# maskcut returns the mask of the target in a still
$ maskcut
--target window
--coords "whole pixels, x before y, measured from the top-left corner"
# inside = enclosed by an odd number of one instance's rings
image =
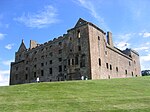
[[[78,30],[77,35],[77,36],[79,39],[81,35],[80,34],[80,30]]]
[[[28,61],[26,61],[26,64],[28,64]]]
[[[99,57],[99,66],[101,66],[101,59]]]
[[[72,41],[72,37],[70,37],[70,41]]]
[[[98,35],[98,40],[100,40],[100,37]]]
[[[26,58],[30,57],[29,56],[29,54],[26,54]]]
[[[62,46],[62,42],[59,42],[59,46]]]
[[[18,74],[15,75],[16,80],[18,80]]]
[[[112,65],[110,63],[110,70],[112,70]]]
[[[44,70],[41,70],[41,76],[44,76]]]
[[[61,48],[58,52],[60,55],[62,53],[62,49]]]
[[[59,68],[59,72],[62,72],[62,66],[60,64]]]
[[[45,49],[43,48],[40,50],[43,51]]]
[[[107,55],[107,51],[105,51],[105,55]]]
[[[136,64],[136,61],[134,59],[134,64]]]
[[[80,44],[80,40],[81,41],[79,37],[78,39],[78,43]]]
[[[68,65],[70,65],[70,59],[68,59]]]
[[[51,59],[49,63],[52,64],[52,60]]]
[[[16,67],[16,72],[18,69],[18,67]]]
[[[34,72],[34,76],[36,79],[36,72]]]
[[[51,48],[53,46],[51,45],[48,47]]]
[[[132,73],[132,78],[134,75],[132,71]]]
[[[41,59],[44,59],[44,55],[43,56],[42,54]]]
[[[74,65],[74,59],[72,59],[72,65]]]
[[[44,63],[41,63],[42,68],[44,65]]]
[[[51,51],[49,54],[52,58],[53,54]]]
[[[28,70],[28,67],[26,67],[26,70]]]
[[[34,61],[37,61],[37,58],[34,58]]]
[[[109,68],[108,63],[106,63],[107,70]]]
[[[125,70],[125,74],[127,75],[127,70]]]
[[[28,78],[28,74],[25,74],[25,80],[29,79]]]
[[[35,51],[34,54],[37,54],[37,51]]]
[[[81,46],[78,46],[78,51],[81,51]]]
[[[58,58],[59,62],[63,61],[62,60],[62,58]]]
[[[67,69],[65,64],[64,67],[64,71],[68,70]]]
[[[34,65],[34,68],[36,68],[36,65]]]
[[[85,67],[85,55],[84,53],[81,57],[80,67]]]
[[[129,60],[129,66],[131,66],[131,62]]]
[[[75,65],[78,65],[78,57],[76,55],[75,60]]]
[[[118,72],[118,67],[116,67],[116,72]]]
[[[49,68],[49,73],[52,74],[52,68]]]

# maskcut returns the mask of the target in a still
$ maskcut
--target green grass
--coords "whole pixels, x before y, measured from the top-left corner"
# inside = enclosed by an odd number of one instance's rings
[[[0,112],[150,112],[150,77],[140,77],[136,78],[119,79],[103,80],[99,80],[77,81],[55,82],[47,83],[40,83],[26,84],[4,87],[0,87]]]

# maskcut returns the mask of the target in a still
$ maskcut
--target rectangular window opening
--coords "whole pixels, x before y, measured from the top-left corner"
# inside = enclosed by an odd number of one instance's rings
[[[41,70],[41,76],[44,76],[44,70]]]
[[[99,57],[99,66],[101,66],[101,59]]]
[[[108,63],[106,63],[106,66],[108,70],[109,68]]]
[[[62,66],[60,64],[59,68],[59,72],[62,72]]]

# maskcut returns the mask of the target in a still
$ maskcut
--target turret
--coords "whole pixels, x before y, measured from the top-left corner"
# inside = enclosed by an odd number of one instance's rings
[[[15,62],[16,62],[20,61],[24,59],[24,52],[28,50],[27,49],[25,45],[23,39],[21,43],[21,44],[18,50],[15,54]]]
[[[27,50],[27,49],[24,43],[24,40],[22,38],[22,42],[18,50],[18,52],[22,52]]]

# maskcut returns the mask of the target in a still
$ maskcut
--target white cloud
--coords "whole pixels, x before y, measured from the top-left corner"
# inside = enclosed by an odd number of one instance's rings
[[[143,56],[140,57],[141,62],[145,62],[150,61],[150,54]]]
[[[145,32],[143,35],[143,37],[150,37],[150,33],[149,32]]]
[[[150,37],[150,32],[143,32],[139,33],[139,36],[146,37]]]
[[[9,44],[5,46],[6,49],[11,50],[14,45],[15,44]]]
[[[104,29],[108,30],[108,28],[105,22],[104,21],[104,20],[98,13],[95,8],[94,2],[96,1],[93,2],[89,0],[77,0],[78,4],[88,10],[92,16],[96,19],[98,20],[96,21],[98,21],[100,25],[103,25],[100,27],[104,27]]]
[[[116,42],[116,47],[120,49],[121,50],[125,50],[126,48],[130,48],[130,44],[126,42],[122,41],[117,43]]]
[[[0,33],[0,40],[4,39],[4,38],[6,34]]]
[[[59,22],[58,21],[58,19],[56,19],[57,14],[55,13],[57,12],[55,8],[53,6],[49,5],[47,6],[45,6],[43,10],[39,11],[36,13],[32,13],[24,14],[20,17],[13,19],[21,23],[25,24],[25,26],[33,28],[42,28],[47,26],[53,23]]]
[[[150,48],[148,47],[145,46],[145,47],[134,48],[134,50],[139,51],[145,50],[146,51]]]
[[[115,42],[115,46],[120,49],[123,50],[127,49],[125,48],[130,48],[130,43],[128,41],[136,34],[134,33],[129,33],[125,34],[114,35],[115,37],[116,39],[117,37],[117,41]]]
[[[5,60],[7,61],[2,61],[2,64],[8,66],[10,66],[10,63],[14,61],[15,60]]]
[[[150,63],[149,65],[150,61],[150,54],[146,55],[140,56],[141,70],[149,70],[150,68]]]
[[[127,33],[125,34],[113,35],[120,40],[127,41],[128,41],[136,34],[134,33]]]
[[[0,70],[0,86],[8,86],[9,84],[9,78],[10,70]]]
[[[147,42],[144,44],[149,45],[150,45],[150,42]]]

